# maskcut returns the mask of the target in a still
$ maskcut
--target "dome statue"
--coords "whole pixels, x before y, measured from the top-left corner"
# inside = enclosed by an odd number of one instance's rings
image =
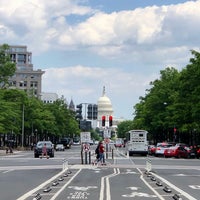
[[[105,85],[103,88],[103,92],[101,97],[99,98],[97,102],[98,108],[98,120],[101,121],[102,116],[110,117],[108,116],[113,115],[113,110],[112,105],[110,99],[106,96],[105,91]]]

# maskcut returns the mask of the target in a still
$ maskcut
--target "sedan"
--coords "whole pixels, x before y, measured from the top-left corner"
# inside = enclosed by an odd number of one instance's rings
[[[200,148],[198,149],[197,150],[196,157],[199,158],[200,158]]]
[[[155,156],[164,156],[164,151],[170,147],[172,146],[172,144],[164,143],[158,143],[155,150]]]
[[[34,157],[37,158],[42,155],[44,146],[46,145],[46,151],[48,156],[53,157],[54,157],[54,150],[53,145],[51,141],[39,141],[36,146],[34,150]]]
[[[115,141],[115,142],[114,146],[117,147],[122,147],[123,145],[123,143],[119,140]]]
[[[164,157],[168,157],[183,158],[187,158],[189,157],[189,153],[188,152],[184,147],[180,146],[175,146],[173,147],[172,147],[165,149],[164,153]]]
[[[65,149],[65,148],[63,144],[57,144],[55,148],[56,151],[64,151]]]

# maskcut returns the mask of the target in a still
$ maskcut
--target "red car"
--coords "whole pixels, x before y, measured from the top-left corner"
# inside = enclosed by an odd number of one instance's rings
[[[155,155],[156,146],[154,145],[149,145],[148,148],[148,154],[151,155]]]
[[[114,146],[117,147],[123,147],[123,145],[122,141],[118,140],[116,141],[115,142]]]
[[[200,158],[200,147],[197,151],[196,156],[198,158]]]
[[[175,146],[165,149],[164,153],[164,157],[170,157],[183,158],[187,158],[189,157],[189,153],[188,152],[184,147],[180,146]]]

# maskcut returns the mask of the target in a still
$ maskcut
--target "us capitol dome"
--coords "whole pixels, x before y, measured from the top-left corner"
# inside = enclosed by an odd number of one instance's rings
[[[106,96],[105,91],[105,85],[103,88],[103,92],[101,97],[99,98],[97,102],[98,110],[98,117],[97,115],[98,122],[98,126],[102,126],[101,125],[102,116],[105,116],[106,118],[106,125],[107,127],[108,123],[109,116],[113,116],[113,110],[112,105],[110,99]]]

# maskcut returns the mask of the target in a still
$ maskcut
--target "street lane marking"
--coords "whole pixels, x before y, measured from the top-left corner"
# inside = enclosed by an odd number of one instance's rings
[[[200,190],[200,185],[189,185],[189,187],[193,189],[197,189]]]
[[[103,177],[101,179],[101,186],[99,200],[104,200],[104,194],[105,184],[105,179],[106,181],[106,197],[105,199],[107,200],[111,200],[110,187],[109,178],[113,177],[119,174],[120,174],[120,172],[119,168],[115,169],[117,168],[112,169],[114,170],[114,173],[111,174]]]
[[[154,194],[158,196],[157,197],[161,200],[165,200],[152,186],[144,179],[142,171],[138,168],[137,169],[140,173],[141,174],[140,178],[145,184],[145,186],[146,184],[148,188],[153,191]]]
[[[69,169],[65,169],[67,170],[62,171],[45,182],[41,184],[37,187],[32,190],[31,190],[23,195],[16,200],[24,200],[30,196],[35,193],[42,188],[43,188],[48,184],[60,176],[66,171]]]
[[[152,172],[152,176],[153,175],[159,179],[163,182],[165,183],[170,187],[174,189],[182,195],[186,197],[187,199],[192,200],[197,200],[197,199],[193,197],[184,191],[174,185],[165,179],[158,175]]]
[[[55,200],[60,194],[72,181],[80,172],[82,169],[79,169],[71,179],[67,182],[66,183],[59,191],[55,193],[55,195],[49,200]]]

